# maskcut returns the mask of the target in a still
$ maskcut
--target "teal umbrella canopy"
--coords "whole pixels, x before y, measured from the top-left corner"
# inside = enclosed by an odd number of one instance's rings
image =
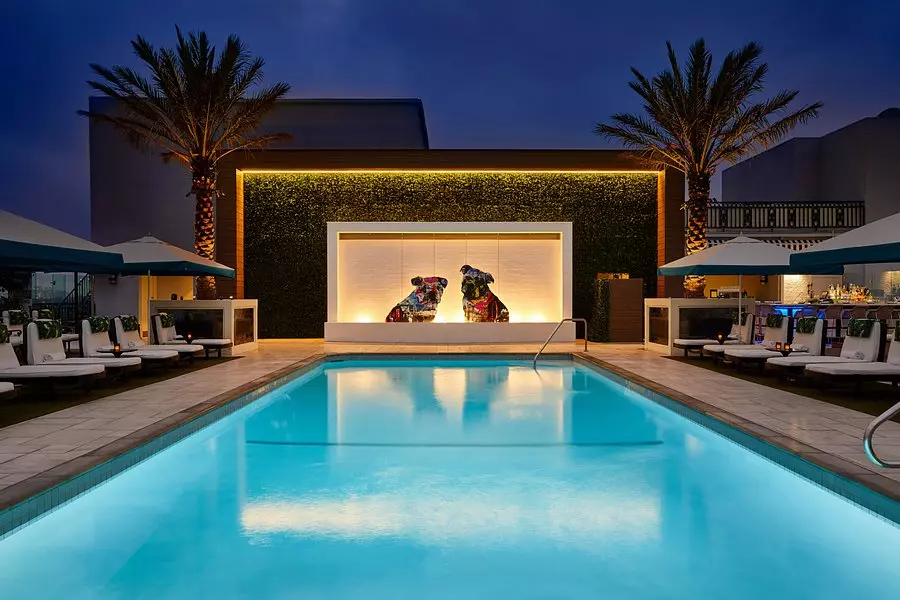
[[[843,274],[843,265],[830,265],[796,268],[791,263],[792,251],[779,245],[741,236],[674,261],[658,268],[658,274],[664,276],[708,275],[766,275],[789,274]]]
[[[0,267],[4,268],[29,271],[104,273],[116,272],[121,266],[123,261],[121,254],[73,235],[11,213],[0,210]]]
[[[193,253],[162,241],[152,236],[147,236],[135,240],[123,242],[106,248],[122,255],[124,262],[116,273],[124,275],[145,275],[149,273],[159,276],[197,276],[208,275],[234,278],[234,269],[199,256]]]
[[[791,255],[791,265],[797,269],[811,266],[880,263],[900,262],[900,212],[821,242]]]

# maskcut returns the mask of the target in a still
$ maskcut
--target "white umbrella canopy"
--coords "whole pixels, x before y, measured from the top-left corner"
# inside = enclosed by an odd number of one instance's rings
[[[796,268],[804,268],[812,266],[900,262],[900,212],[821,242],[792,255],[791,264]]]
[[[193,253],[150,236],[146,236],[135,240],[124,242],[107,247],[111,251],[120,253],[125,262],[116,273],[123,274],[144,274],[151,273],[157,275],[189,275],[193,276],[208,275],[227,277],[234,277],[234,269],[222,264],[199,256]]]
[[[799,274],[840,274],[840,270],[833,265],[819,267],[798,269],[791,266],[792,251],[779,245],[743,236],[739,236],[722,244],[710,247],[659,267],[658,271],[660,275],[673,276],[700,275],[770,275],[790,273]]]
[[[0,209],[0,265],[7,268],[46,272],[61,271],[95,273],[108,273],[115,272],[122,266],[122,257],[119,253],[73,235]]]
[[[671,276],[702,275],[739,275],[739,313],[741,307],[742,275],[807,274],[842,274],[842,266],[831,265],[797,268],[791,266],[792,251],[778,245],[743,236],[739,236],[722,244],[710,247],[659,267],[658,275]]]

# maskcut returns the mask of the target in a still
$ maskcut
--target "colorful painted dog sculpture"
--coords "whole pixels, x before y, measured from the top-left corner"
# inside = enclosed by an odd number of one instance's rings
[[[463,274],[461,289],[463,296],[463,309],[466,322],[509,322],[509,311],[503,303],[489,288],[489,284],[494,282],[492,275],[469,265],[463,265],[459,271]]]
[[[436,277],[414,277],[410,282],[417,288],[394,307],[386,317],[385,322],[430,322],[434,320],[443,293],[448,283],[447,279]]]

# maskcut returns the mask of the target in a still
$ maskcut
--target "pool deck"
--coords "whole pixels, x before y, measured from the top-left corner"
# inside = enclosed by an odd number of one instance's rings
[[[332,354],[501,354],[532,355],[538,344],[484,345],[460,346],[326,344],[320,340],[264,340],[257,351],[233,361],[87,403],[0,429],[0,510],[16,504],[139,445],[207,411],[298,368]],[[862,448],[862,434],[872,416],[664,358],[637,345],[591,344],[585,358],[715,417],[895,499],[900,501],[900,470],[882,469],[868,461]],[[880,429],[874,443],[886,458],[900,459],[900,423],[889,423]],[[546,352],[581,354],[582,344],[552,344]]]

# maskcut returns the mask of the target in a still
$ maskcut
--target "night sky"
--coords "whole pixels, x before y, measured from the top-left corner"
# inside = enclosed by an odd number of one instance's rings
[[[267,60],[266,79],[290,82],[293,97],[418,97],[424,101],[431,145],[435,148],[600,148],[612,145],[592,133],[593,124],[614,112],[638,110],[637,96],[626,87],[632,65],[651,75],[665,66],[665,40],[670,39],[682,54],[696,37],[705,36],[718,61],[728,51],[754,39],[762,44],[770,66],[769,89],[798,88],[802,102],[824,101],[822,117],[794,134],[820,135],[900,103],[900,2],[889,0],[779,0],[750,2],[550,0],[407,0],[182,1],[0,0],[0,59],[5,80],[0,105],[0,206],[80,235],[89,236],[89,178],[87,124],[75,111],[87,107],[89,63],[137,65],[128,42],[140,33],[157,45],[173,45],[175,23],[186,29],[205,29],[218,44],[230,33],[238,33],[253,52]]]

